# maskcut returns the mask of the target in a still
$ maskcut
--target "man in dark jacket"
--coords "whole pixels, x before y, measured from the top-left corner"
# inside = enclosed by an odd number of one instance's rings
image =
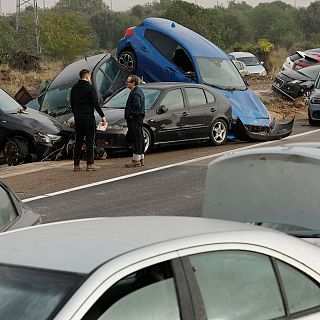
[[[139,82],[139,78],[134,75],[130,75],[127,80],[127,86],[131,91],[128,97],[125,109],[125,118],[127,122],[128,130],[128,134],[130,137],[133,144],[133,158],[131,163],[124,166],[128,167],[139,167],[144,165],[144,148],[143,125],[143,121],[145,114],[145,99],[143,91],[138,86]]]
[[[86,148],[87,164],[86,171],[96,171],[101,168],[94,165],[94,143],[96,126],[94,114],[95,109],[101,117],[101,121],[103,125],[106,125],[106,118],[100,106],[96,92],[90,82],[91,78],[91,74],[89,70],[83,69],[79,72],[80,80],[71,88],[71,106],[74,116],[75,124],[76,140],[74,152],[74,171],[81,171],[80,162],[81,150],[85,137]]]

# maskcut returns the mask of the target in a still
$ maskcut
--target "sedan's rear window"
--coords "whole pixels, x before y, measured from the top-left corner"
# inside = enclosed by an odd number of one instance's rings
[[[0,319],[21,320],[45,320],[52,319],[54,315],[61,305],[82,282],[82,276],[75,274],[66,273],[51,271],[16,267],[12,266],[0,265]]]

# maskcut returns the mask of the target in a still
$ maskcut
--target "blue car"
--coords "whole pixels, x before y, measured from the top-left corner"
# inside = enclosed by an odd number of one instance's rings
[[[230,138],[237,138],[243,140],[257,140],[262,141],[278,139],[290,135],[293,125],[293,120],[286,124],[278,124],[271,122],[268,110],[258,97],[247,85],[231,60],[224,51],[200,35],[172,21],[159,18],[147,18],[138,26],[127,29],[124,37],[119,41],[117,49],[118,63],[132,73],[136,74],[147,82],[171,81],[176,82],[192,82],[205,84],[213,87],[228,98],[231,103],[233,120]]]
[[[310,96],[310,97],[307,103],[308,107],[308,116],[309,124],[312,125],[320,125],[320,74],[319,74],[315,82],[315,84]]]

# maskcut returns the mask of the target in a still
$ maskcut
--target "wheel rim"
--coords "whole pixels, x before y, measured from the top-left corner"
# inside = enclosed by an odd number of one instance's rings
[[[119,60],[119,64],[123,67],[130,71],[133,71],[134,67],[134,60],[131,54],[127,53],[124,53],[120,55]]]
[[[19,152],[19,149],[16,143],[12,141],[10,141],[5,145],[5,149],[4,151],[6,159],[7,164],[10,166],[18,164],[20,160],[21,156]]]
[[[150,141],[151,139],[150,134],[145,130],[147,129],[143,129],[144,145],[144,152],[147,152],[149,150],[151,141]]]
[[[216,141],[217,143],[221,143],[225,140],[227,132],[227,131],[226,127],[224,123],[220,121],[218,121],[213,125],[212,132],[212,136],[215,142]]]

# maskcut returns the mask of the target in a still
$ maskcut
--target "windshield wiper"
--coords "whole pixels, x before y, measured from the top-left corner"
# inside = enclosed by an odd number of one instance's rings
[[[204,82],[202,82],[206,85],[211,86],[218,89],[223,90],[227,90],[227,88],[225,87],[221,87],[210,83]]]

